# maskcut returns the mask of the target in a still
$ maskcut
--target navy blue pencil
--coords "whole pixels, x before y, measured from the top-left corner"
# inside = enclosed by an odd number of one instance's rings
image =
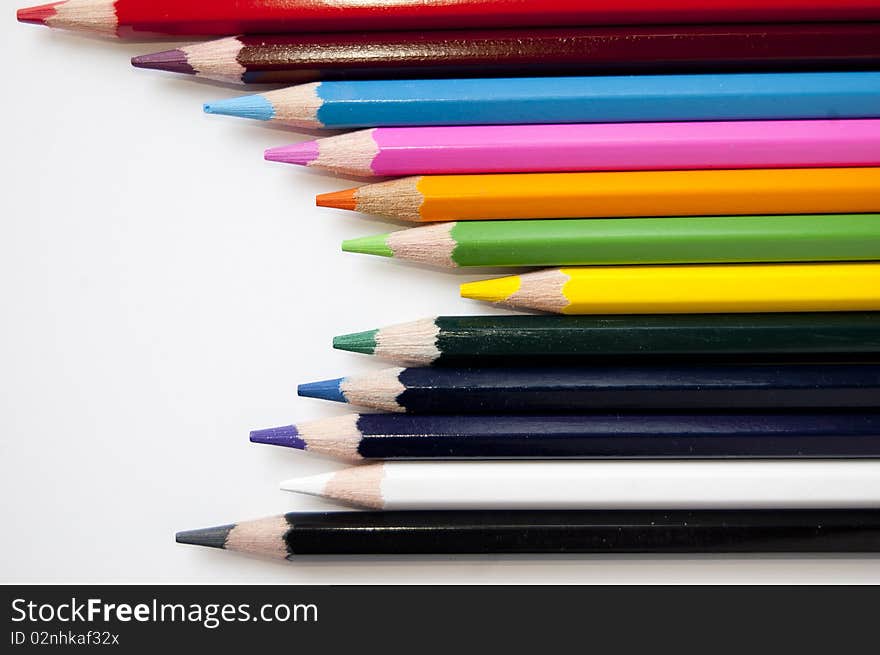
[[[390,414],[355,414],[251,432],[251,442],[296,448],[348,461],[371,459],[448,459],[567,458],[600,459],[844,458],[880,457],[880,413],[850,413],[636,414],[459,416]]]
[[[795,409],[880,407],[880,366],[873,364],[777,364],[757,365],[718,364],[687,366],[636,365],[540,368],[390,368],[367,374],[303,384],[298,387],[298,395],[340,402],[390,412],[437,414],[535,413],[574,413],[607,410]]]

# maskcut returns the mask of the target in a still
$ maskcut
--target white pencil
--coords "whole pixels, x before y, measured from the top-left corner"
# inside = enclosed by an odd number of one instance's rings
[[[859,508],[880,507],[880,461],[743,461],[587,462],[389,462],[356,466],[332,473],[284,481],[280,486],[284,490],[319,496],[359,507],[389,510],[470,509],[674,509]]]

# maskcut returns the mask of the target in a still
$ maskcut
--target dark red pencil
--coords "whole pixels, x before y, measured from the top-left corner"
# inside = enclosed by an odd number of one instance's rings
[[[765,22],[855,21],[880,19],[880,3],[876,0],[690,0],[492,0],[434,0],[427,2],[408,0],[65,0],[61,2],[20,10],[17,17],[22,21],[119,37],[159,35],[221,35],[326,31],[344,31],[542,26]]]
[[[395,77],[419,77],[556,74],[600,72],[673,72],[729,70],[853,69],[880,66],[880,23],[810,23],[754,25],[699,25],[575,28],[535,28],[519,30],[428,31],[237,36],[132,58],[133,66],[195,75],[202,78],[235,83],[297,83],[317,80]]]

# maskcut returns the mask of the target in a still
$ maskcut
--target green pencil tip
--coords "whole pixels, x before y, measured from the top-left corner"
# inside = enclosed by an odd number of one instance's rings
[[[380,234],[360,238],[347,240],[342,243],[342,251],[349,252],[373,255],[384,257],[393,257],[394,253],[387,243],[388,234]]]
[[[333,348],[346,351],[372,355],[376,347],[376,337],[379,330],[371,330],[362,332],[348,334],[337,336],[333,338]]]

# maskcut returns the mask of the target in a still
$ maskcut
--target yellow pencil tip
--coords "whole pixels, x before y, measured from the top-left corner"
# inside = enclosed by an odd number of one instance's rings
[[[355,194],[357,189],[350,189],[341,191],[322,194],[317,196],[316,201],[317,206],[335,208],[349,210],[356,210],[357,206],[356,198]]]
[[[465,283],[460,286],[460,294],[463,298],[491,302],[503,302],[519,290],[521,283],[520,276],[508,276],[508,277]]]

